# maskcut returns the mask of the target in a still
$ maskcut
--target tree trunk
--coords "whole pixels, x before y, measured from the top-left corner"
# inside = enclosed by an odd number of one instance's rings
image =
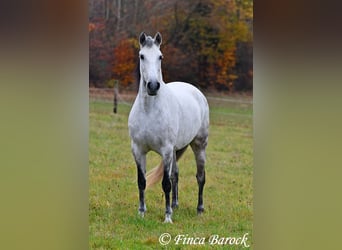
[[[117,3],[118,3],[117,14],[118,21],[117,24],[117,31],[121,30],[120,29],[121,15],[121,0],[118,0]]]

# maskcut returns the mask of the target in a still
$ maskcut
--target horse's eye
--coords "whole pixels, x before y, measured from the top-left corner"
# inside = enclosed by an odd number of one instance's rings
[[[140,59],[143,60],[144,60],[144,55],[140,55]]]
[[[159,57],[159,60],[162,60],[163,58],[163,56],[161,54]]]

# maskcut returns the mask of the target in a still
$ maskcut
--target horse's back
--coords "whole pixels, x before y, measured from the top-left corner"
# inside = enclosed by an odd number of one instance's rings
[[[188,83],[182,82],[171,82],[166,85],[177,95],[175,96],[179,98],[177,99],[183,100],[186,98],[192,97],[196,99],[196,100],[200,104],[208,105],[206,99],[200,90],[192,85]]]
[[[178,102],[180,106],[180,112],[179,137],[179,141],[183,141],[184,138],[192,137],[192,139],[200,133],[207,134],[209,123],[209,110],[207,101],[204,95],[197,88],[190,84],[182,82],[172,82],[167,84],[168,88],[172,91]],[[182,142],[179,144],[183,144]]]

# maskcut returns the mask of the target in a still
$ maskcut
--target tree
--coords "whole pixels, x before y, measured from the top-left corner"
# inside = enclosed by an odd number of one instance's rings
[[[137,56],[137,46],[132,41],[137,41],[140,32],[144,31],[153,36],[157,30],[162,33],[163,37],[162,51],[164,55],[163,66],[163,73],[165,82],[179,80],[190,82],[201,88],[210,88],[214,87],[220,90],[252,90],[252,75],[253,71],[252,56],[253,36],[252,32],[253,24],[253,0],[191,0],[187,1],[177,0],[152,0],[148,1],[138,0],[89,0],[90,64],[90,80],[106,82],[114,77],[121,80],[124,85],[134,82],[133,71]]]
[[[134,74],[136,53],[133,47],[133,41],[129,39],[125,39],[120,42],[114,49],[113,74],[114,77],[119,80],[121,85],[126,86],[134,82]]]

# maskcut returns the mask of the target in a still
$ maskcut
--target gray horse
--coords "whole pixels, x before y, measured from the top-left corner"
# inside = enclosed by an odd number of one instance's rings
[[[189,144],[194,152],[197,166],[197,180],[199,189],[197,210],[199,214],[204,211],[203,198],[203,190],[205,182],[205,164],[206,156],[205,152],[208,139],[209,117],[209,110],[207,101],[203,94],[196,88],[188,83],[180,82],[173,82],[165,84],[162,78],[161,63],[163,57],[160,48],[162,42],[162,38],[159,32],[153,38],[142,32],[139,39],[140,45],[140,71],[141,75],[139,91],[132,108],[129,116],[128,123],[132,151],[137,167],[139,195],[139,212],[142,217],[146,211],[144,196],[146,186],[150,185],[163,178],[162,185],[166,201],[165,222],[173,223],[171,217],[173,208],[178,206],[178,170],[177,161],[184,152]],[[155,169],[153,169],[146,179],[146,154],[150,151],[156,151],[162,158],[162,163]],[[170,205],[170,193],[172,189],[172,209]]]

